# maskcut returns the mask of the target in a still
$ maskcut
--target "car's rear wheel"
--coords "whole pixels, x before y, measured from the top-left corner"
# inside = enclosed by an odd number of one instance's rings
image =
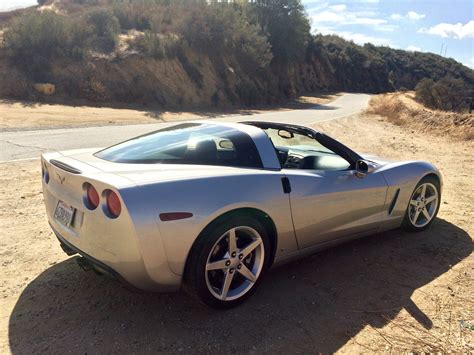
[[[441,196],[440,191],[440,185],[438,179],[431,177],[426,177],[418,183],[411,196],[404,219],[403,226],[410,231],[421,231],[427,229],[433,222],[439,210]]]
[[[232,217],[224,223],[212,227],[200,236],[191,253],[186,272],[185,281],[188,290],[196,294],[206,304],[215,308],[231,308],[241,303],[253,294],[267,268],[270,253],[268,236],[266,230],[260,222],[252,217]]]

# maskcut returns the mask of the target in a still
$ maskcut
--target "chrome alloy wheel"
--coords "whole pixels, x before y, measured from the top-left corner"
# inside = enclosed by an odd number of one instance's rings
[[[265,255],[264,244],[261,236],[255,229],[245,226],[237,226],[224,233],[217,241],[212,248],[207,260],[205,274],[206,272],[206,282],[208,289],[214,297],[220,300],[229,301],[237,299],[241,297],[251,289],[257,280],[263,268]]]
[[[432,184],[427,182],[420,185],[413,193],[410,200],[409,213],[409,219],[413,226],[418,227],[423,227],[429,223],[433,218],[436,213],[439,201],[438,192],[437,188]]]

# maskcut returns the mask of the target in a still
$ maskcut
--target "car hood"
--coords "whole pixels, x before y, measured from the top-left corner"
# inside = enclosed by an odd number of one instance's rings
[[[381,157],[371,154],[361,154],[362,158],[365,160],[367,160],[375,163],[381,165],[385,165],[391,163],[396,162],[396,160],[390,159],[385,158]]]

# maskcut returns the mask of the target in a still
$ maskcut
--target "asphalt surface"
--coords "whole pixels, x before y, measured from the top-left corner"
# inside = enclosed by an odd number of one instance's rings
[[[10,131],[6,132],[0,132],[0,163],[17,160],[38,158],[44,152],[84,148],[105,147],[133,137],[175,124],[177,122],[158,123],[129,125],[103,126],[74,128]],[[366,108],[371,95],[361,94],[345,94],[326,105],[318,105],[308,109],[281,111],[247,115],[232,115],[215,118],[217,120],[232,122],[251,121],[264,121],[281,122],[306,125],[347,116],[360,112]]]

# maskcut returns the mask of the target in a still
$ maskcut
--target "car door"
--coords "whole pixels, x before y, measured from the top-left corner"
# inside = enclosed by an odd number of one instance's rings
[[[302,249],[343,237],[377,230],[381,223],[388,186],[381,171],[372,163],[364,161],[361,156],[333,138],[307,127],[263,122],[251,122],[264,130],[274,147],[281,165],[283,190],[290,195],[291,214],[299,248]]]
[[[290,198],[293,221],[299,248],[301,249],[347,236],[377,230],[382,220],[383,210],[386,198],[387,184],[381,172],[376,171],[363,175],[359,174],[354,170],[333,171],[315,170],[284,169],[282,171],[289,180],[291,188]]]

